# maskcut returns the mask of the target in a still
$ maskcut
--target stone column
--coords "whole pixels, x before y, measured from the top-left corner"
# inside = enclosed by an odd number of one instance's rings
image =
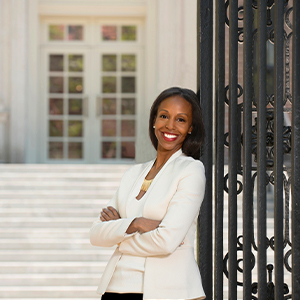
[[[26,95],[27,89],[26,85],[27,67],[27,62],[26,58],[27,52],[27,0],[4,0],[10,4],[10,64],[10,99],[9,142],[9,161],[13,163],[23,163],[25,158],[25,150],[26,128],[25,124],[26,108]]]
[[[197,0],[148,0],[147,5],[147,13],[145,25],[146,44],[145,47],[145,100],[143,104],[142,111],[139,116],[136,149],[136,161],[141,162],[149,160],[155,157],[155,152],[148,136],[148,121],[150,108],[153,102],[160,92],[165,89],[174,86],[189,88],[196,91],[197,73]]]

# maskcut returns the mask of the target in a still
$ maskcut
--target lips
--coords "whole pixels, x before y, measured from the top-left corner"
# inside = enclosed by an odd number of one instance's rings
[[[163,135],[164,140],[171,142],[176,140],[178,136],[178,135],[173,134],[169,133],[166,133],[162,132],[162,137]]]

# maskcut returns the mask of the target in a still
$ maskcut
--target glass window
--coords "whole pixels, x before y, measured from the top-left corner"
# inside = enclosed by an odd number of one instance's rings
[[[102,142],[102,158],[116,158],[116,142]]]
[[[135,77],[122,77],[121,80],[121,88],[122,93],[135,93]]]
[[[135,115],[135,98],[122,98],[121,103],[122,101],[122,106],[121,111],[123,115]]]
[[[116,136],[117,130],[117,124],[116,120],[102,120],[102,136],[106,137],[115,136]]]
[[[83,100],[81,99],[69,99],[69,103],[68,112],[69,115],[82,115],[83,113]]]
[[[63,121],[61,120],[50,120],[49,123],[49,136],[52,137],[62,137],[63,135]]]
[[[83,135],[83,121],[79,120],[69,120],[68,125],[68,136],[71,137],[82,137]]]
[[[77,40],[83,40],[83,26],[81,25],[69,25],[68,28],[68,40],[76,41]]]
[[[135,41],[136,39],[136,26],[122,26],[121,29],[121,40],[124,41]]]
[[[63,157],[63,142],[49,142],[48,145],[48,155],[50,159],[62,159]]]
[[[69,71],[74,72],[82,72],[84,67],[83,62],[83,56],[81,55],[69,55]]]
[[[63,25],[49,25],[49,40],[52,41],[57,41],[64,40],[64,34],[65,26]]]
[[[69,142],[68,145],[68,158],[71,159],[82,159],[83,157],[83,147],[82,142]]]
[[[122,135],[124,137],[134,137],[135,135],[135,121],[133,120],[122,120],[121,136]]]
[[[117,56],[112,54],[108,54],[110,55],[103,55],[102,58],[102,71],[117,71]]]
[[[69,93],[83,93],[83,78],[81,77],[69,77]]]
[[[63,93],[64,91],[64,87],[63,89],[64,78],[60,76],[50,76],[49,79],[49,92],[52,93]]]
[[[117,26],[113,26],[105,25],[107,26],[102,26],[102,40],[107,41],[116,41],[117,39]]]
[[[64,69],[64,59],[63,55],[50,55],[49,68],[50,71],[63,71]]]
[[[103,98],[102,101],[102,114],[105,115],[115,115],[116,113],[116,98]]]
[[[136,57],[135,55],[123,54],[121,57],[122,72],[123,71],[135,71],[136,69]]]
[[[63,99],[50,98],[49,101],[49,114],[52,115],[62,115],[63,113]]]
[[[121,158],[125,158],[134,159],[135,155],[135,143],[133,142],[122,142],[121,145]]]
[[[117,80],[116,76],[103,76],[102,79],[102,92],[105,93],[116,93],[117,91]]]

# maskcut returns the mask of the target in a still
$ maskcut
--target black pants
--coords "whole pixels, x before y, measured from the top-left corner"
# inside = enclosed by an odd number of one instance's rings
[[[143,294],[135,293],[126,293],[122,294],[116,293],[108,293],[108,292],[103,294],[101,299],[104,300],[114,300],[118,299],[131,300],[142,300],[143,298]]]

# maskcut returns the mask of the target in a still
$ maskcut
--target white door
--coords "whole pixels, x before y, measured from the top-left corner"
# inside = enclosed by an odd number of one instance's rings
[[[136,117],[141,96],[141,76],[142,54],[141,23],[123,20],[84,20],[80,23],[75,24],[73,20],[48,19],[43,21],[43,43],[41,47],[41,62],[43,106],[41,120],[43,162],[66,163],[116,163],[133,161],[135,155]]]

